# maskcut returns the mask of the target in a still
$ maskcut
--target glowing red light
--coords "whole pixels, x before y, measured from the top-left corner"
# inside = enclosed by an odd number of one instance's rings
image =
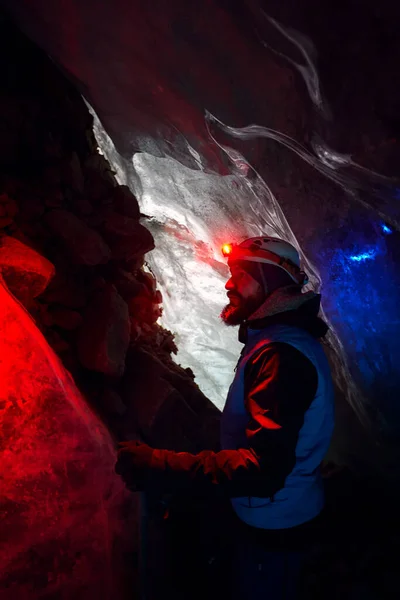
[[[71,590],[71,598],[76,597],[84,584],[90,598],[123,598],[113,587],[120,579],[113,574],[120,566],[114,559],[114,546],[126,543],[120,533],[125,526],[120,520],[121,510],[128,497],[114,470],[116,457],[113,442],[108,431],[89,407],[67,372],[21,304],[11,295],[0,277],[0,382],[0,478],[1,532],[7,542],[0,545],[0,598],[11,597],[6,591],[11,588],[15,599],[38,598],[30,578],[33,573],[47,584],[56,597],[62,597],[64,588]],[[73,558],[73,567],[65,567],[64,560],[67,551]],[[121,545],[118,556],[121,564]]]
[[[229,256],[232,252],[232,244],[224,244],[222,247],[222,253],[224,257]]]

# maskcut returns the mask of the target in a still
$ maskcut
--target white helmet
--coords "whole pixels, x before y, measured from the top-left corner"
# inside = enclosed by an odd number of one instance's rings
[[[257,236],[245,240],[238,244],[224,244],[222,248],[222,252],[225,257],[228,257],[228,261],[237,260],[245,260],[253,262],[272,264],[284,270],[297,285],[305,285],[308,281],[307,275],[300,269],[300,259],[299,254],[295,247],[289,243],[281,239],[264,236]]]

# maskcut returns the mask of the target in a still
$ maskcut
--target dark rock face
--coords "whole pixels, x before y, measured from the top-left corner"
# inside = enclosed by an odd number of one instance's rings
[[[116,211],[128,217],[135,219],[139,219],[140,213],[139,206],[137,201],[135,197],[127,186],[117,186],[113,191],[112,195],[113,201]]]
[[[104,238],[111,248],[113,260],[120,260],[129,261],[154,249],[154,242],[152,234],[136,220],[122,215],[111,211],[107,214],[102,227]]]
[[[75,309],[81,309],[86,306],[88,299],[88,290],[85,290],[84,286],[79,284],[80,282],[73,278],[71,274],[64,274],[58,271],[50,283],[42,298],[48,305],[60,306]]]
[[[130,273],[121,268],[117,268],[114,273],[113,282],[118,291],[125,300],[129,300],[134,297],[138,295],[143,287],[143,285]]]
[[[48,311],[50,317],[51,323],[63,329],[68,330],[75,330],[82,324],[83,318],[79,312],[71,310],[67,308],[59,307],[54,307]]]
[[[82,170],[79,158],[76,152],[73,152],[70,159],[65,163],[63,170],[63,181],[72,188],[73,191],[82,196],[84,192],[85,183],[85,179]]]
[[[164,376],[178,370],[184,379],[185,372],[172,363],[170,354],[177,351],[171,334],[156,323],[162,299],[153,277],[143,272],[144,253],[155,246],[151,234],[140,224],[137,200],[125,187],[118,187],[107,161],[98,154],[92,131],[92,120],[80,96],[65,80],[50,61],[11,27],[0,20],[0,39],[3,80],[0,94],[2,137],[0,156],[0,369],[2,381],[0,397],[0,512],[2,516],[0,554],[0,598],[6,600],[36,600],[40,598],[120,600],[138,597],[138,499],[125,491],[120,480],[114,473],[114,440],[137,435],[136,413],[145,401],[149,414],[157,413],[166,396],[159,385],[160,396],[136,394],[134,380],[130,377],[128,394],[122,384],[128,350],[139,353],[143,347],[155,363],[162,361]],[[187,411],[183,394],[179,394],[179,407],[168,417],[178,421]],[[191,394],[198,394],[215,419],[216,412],[189,377]],[[144,416],[140,420],[147,432],[152,432],[152,419],[147,425]],[[140,296],[140,310],[132,311],[132,301]],[[168,389],[172,395],[179,393],[172,379]],[[146,370],[145,386],[153,377],[151,370]],[[12,297],[10,292],[25,305],[29,314]],[[8,58],[11,52],[15,60],[11,67]],[[174,438],[177,449],[181,440]],[[156,443],[157,433],[150,437]]]
[[[54,266],[45,258],[32,249],[27,246],[16,239],[9,236],[4,236],[0,238],[0,268],[1,274],[10,290],[25,306],[29,306],[31,300],[43,293],[49,283],[55,272]]]
[[[93,266],[107,262],[110,257],[110,250],[99,234],[89,228],[86,224],[73,214],[63,209],[49,211],[46,216],[46,221],[50,229],[57,239],[61,239],[63,245],[67,254],[80,265]]]
[[[159,356],[155,356],[150,346],[132,347],[127,357],[125,374],[121,383],[121,395],[128,408],[124,429],[124,437],[129,437],[133,423],[147,441],[152,444],[178,451],[199,452],[205,449],[217,450],[219,435],[219,411],[207,400],[194,382],[182,368],[165,360],[166,350],[159,352]]]
[[[82,363],[86,368],[112,376],[119,376],[123,374],[125,367],[125,358],[130,338],[130,326],[128,308],[125,302],[119,295],[114,286],[108,284],[94,295],[84,316],[83,324],[80,330],[77,344],[79,357]]]

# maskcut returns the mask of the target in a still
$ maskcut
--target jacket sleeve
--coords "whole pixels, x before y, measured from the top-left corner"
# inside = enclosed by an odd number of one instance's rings
[[[247,364],[245,374],[245,404],[248,414],[248,421],[246,429],[247,447],[217,452],[203,451],[196,455],[156,449],[152,452],[150,463],[150,478],[167,491],[172,491],[190,486],[191,490],[197,487],[202,492],[216,487],[230,496],[247,496],[270,497],[283,487],[286,478],[294,467],[297,439],[304,420],[304,415],[315,396],[318,378],[316,369],[304,355],[290,345],[282,343],[273,343],[262,349],[252,359],[251,364]]]

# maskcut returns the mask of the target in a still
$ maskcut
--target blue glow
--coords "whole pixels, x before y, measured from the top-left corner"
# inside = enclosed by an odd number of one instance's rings
[[[349,256],[350,260],[357,262],[374,259],[377,255],[377,251],[373,249],[372,249],[367,252],[362,253],[357,255]]]
[[[400,434],[400,403],[397,398],[400,387],[400,318],[399,314],[400,298],[400,245],[396,244],[394,227],[391,236],[386,234],[385,222],[378,220],[374,223],[368,222],[369,215],[362,219],[356,208],[346,229],[341,231],[341,238],[336,230],[328,233],[320,243],[316,255],[324,287],[322,291],[324,307],[332,325],[344,345],[350,370],[355,382],[368,400],[364,407],[370,415],[371,421],[378,422],[381,430],[397,439]]]
[[[382,231],[386,234],[391,234],[393,232],[392,229],[385,224],[383,224],[381,225]]]

